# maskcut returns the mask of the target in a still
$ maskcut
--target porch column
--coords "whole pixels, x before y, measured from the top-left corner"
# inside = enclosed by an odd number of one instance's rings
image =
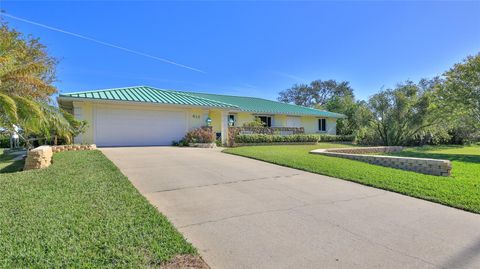
[[[221,137],[222,145],[226,145],[228,141],[228,112],[223,110],[221,112]]]

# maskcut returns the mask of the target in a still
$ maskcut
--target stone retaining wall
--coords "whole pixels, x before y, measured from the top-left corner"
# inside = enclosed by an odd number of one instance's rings
[[[52,150],[54,153],[59,152],[66,151],[70,151],[87,150],[94,150],[96,149],[96,145],[94,144],[90,144],[92,145],[66,145],[52,146]]]
[[[383,166],[412,171],[425,174],[440,176],[449,176],[452,168],[450,160],[445,160],[424,158],[402,157],[378,155],[365,155],[365,153],[397,152],[402,150],[402,147],[370,147],[368,148],[350,148],[328,149],[320,149],[309,151],[313,154],[320,154],[328,156],[337,157],[355,160]]]
[[[96,149],[96,144],[90,145],[72,145],[50,146],[47,145],[38,147],[27,152],[27,157],[25,163],[24,170],[40,169],[48,167],[52,163],[52,159],[53,153],[65,151],[80,150],[92,150]]]

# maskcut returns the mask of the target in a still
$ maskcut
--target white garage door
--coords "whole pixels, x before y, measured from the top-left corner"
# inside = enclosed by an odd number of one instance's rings
[[[185,134],[187,127],[186,116],[186,112],[177,111],[141,110],[110,108],[99,108],[96,109],[95,132],[95,143],[99,146],[139,146],[162,145],[171,145],[172,141],[181,139]]]

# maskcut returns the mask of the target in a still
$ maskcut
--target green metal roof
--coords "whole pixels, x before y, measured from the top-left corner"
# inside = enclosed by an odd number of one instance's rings
[[[254,113],[277,114],[297,115],[299,116],[306,115],[339,118],[345,117],[344,115],[323,110],[320,110],[306,107],[290,104],[259,98],[253,97],[247,97],[223,95],[202,93],[187,92],[191,95],[230,104],[239,107],[241,111]]]
[[[225,103],[194,96],[179,92],[152,88],[147,86],[138,86],[134,87],[130,87],[109,89],[90,91],[79,92],[60,94],[59,96],[60,100],[64,98],[95,99],[101,100],[120,101],[140,102],[183,105],[204,106],[208,107],[231,108],[238,108],[236,107]]]
[[[261,114],[281,114],[303,116],[314,116],[340,118],[344,117],[344,115],[327,111],[289,104],[259,98],[200,93],[157,89],[152,87],[144,86],[138,86],[136,87],[131,87],[79,92],[72,93],[60,94],[59,99],[61,100],[67,98],[91,99],[120,101],[144,102],[151,103],[174,104],[226,108],[225,109]]]

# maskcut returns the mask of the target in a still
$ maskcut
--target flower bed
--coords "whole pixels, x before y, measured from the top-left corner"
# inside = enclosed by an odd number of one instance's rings
[[[197,128],[190,131],[179,141],[173,141],[172,144],[174,146],[187,146],[194,147],[211,148],[216,147],[216,136],[211,127],[205,126],[203,127]]]

